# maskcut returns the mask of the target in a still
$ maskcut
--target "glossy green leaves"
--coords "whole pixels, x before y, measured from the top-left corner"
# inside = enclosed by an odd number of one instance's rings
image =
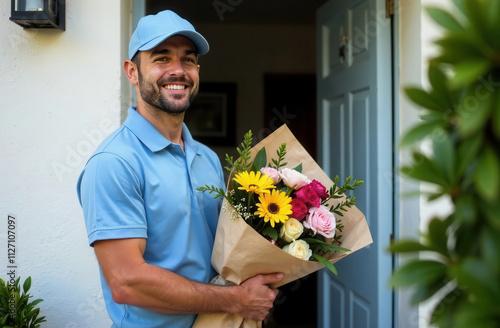
[[[444,197],[451,203],[452,211],[448,216],[432,218],[419,240],[406,240],[395,242],[390,248],[390,252],[413,255],[413,259],[406,262],[395,272],[390,282],[395,288],[408,287],[413,288],[412,304],[417,304],[432,297],[439,300],[432,313],[431,322],[441,328],[460,328],[471,327],[490,328],[497,327],[500,320],[500,101],[500,1],[472,0],[453,0],[457,10],[450,12],[437,8],[428,8],[427,12],[444,30],[444,34],[436,43],[440,49],[439,55],[430,61],[428,74],[430,87],[426,89],[414,86],[405,89],[408,98],[422,108],[422,121],[407,132],[400,141],[401,147],[412,147],[413,162],[401,168],[402,174],[417,181],[432,185],[434,192],[427,197],[429,201]],[[423,259],[415,258],[415,254],[422,255]],[[424,140],[426,147],[420,147]]]

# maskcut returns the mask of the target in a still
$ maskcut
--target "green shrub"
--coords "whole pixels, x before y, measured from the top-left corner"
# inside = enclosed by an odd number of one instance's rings
[[[20,278],[17,279],[13,285],[0,279],[0,327],[5,328],[38,328],[42,322],[46,321],[44,316],[38,317],[40,313],[40,309],[34,307],[44,300],[40,299],[29,301],[32,296],[28,292],[31,287],[31,277],[28,277],[24,282],[22,292],[19,284]]]
[[[432,314],[431,322],[442,328],[488,328],[499,327],[500,319],[500,0],[454,0],[455,8],[451,13],[438,8],[426,8],[431,18],[445,29],[445,33],[436,43],[440,49],[440,54],[430,60],[428,73],[430,86],[427,90],[417,87],[406,88],[406,95],[423,109],[422,122],[408,132],[402,140],[402,147],[410,147],[423,140],[429,141],[433,148],[430,155],[413,147],[413,160],[411,164],[401,168],[403,174],[419,181],[432,184],[436,190],[427,196],[430,201],[447,196],[453,204],[453,211],[449,216],[433,218],[419,240],[400,240],[391,246],[391,252],[425,255],[426,260],[414,256],[394,273],[390,283],[396,288],[409,287],[414,289],[412,303],[416,305],[432,297],[439,301]]]

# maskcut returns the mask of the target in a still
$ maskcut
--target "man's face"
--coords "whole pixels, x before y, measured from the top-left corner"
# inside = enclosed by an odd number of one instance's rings
[[[138,75],[140,95],[143,101],[150,105],[170,114],[179,114],[185,112],[198,92],[199,86],[199,67],[197,60],[196,48],[192,42],[186,37],[176,35],[169,38],[159,45],[151,50],[137,53],[141,56],[138,71]]]

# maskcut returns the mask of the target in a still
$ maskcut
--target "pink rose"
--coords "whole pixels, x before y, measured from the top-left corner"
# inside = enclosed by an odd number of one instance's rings
[[[318,233],[326,238],[333,238],[335,235],[336,221],[334,215],[329,211],[327,207],[322,205],[318,208],[314,207],[309,209],[309,214],[306,219],[303,223],[304,227],[313,230],[314,234]]]
[[[318,196],[319,197],[323,200],[327,199],[329,196],[329,194],[325,186],[318,181],[316,180],[312,180],[310,184],[309,184],[314,190]]]
[[[310,182],[310,181],[306,176],[299,172],[295,170],[287,168],[284,168],[280,170],[280,175],[285,185],[296,190],[301,188]]]
[[[300,199],[296,198],[295,198],[291,200],[292,209],[292,213],[290,216],[300,221],[305,217],[308,212],[308,207]]]
[[[260,169],[261,173],[264,174],[268,175],[271,179],[273,179],[274,184],[278,184],[281,180],[281,178],[278,171],[276,169],[269,167],[264,167]]]
[[[313,188],[308,184],[295,192],[295,196],[303,202],[309,207],[319,207],[321,203],[321,200],[318,196]]]

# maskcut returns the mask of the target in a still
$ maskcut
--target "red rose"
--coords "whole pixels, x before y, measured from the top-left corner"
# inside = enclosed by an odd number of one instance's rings
[[[292,208],[292,213],[290,216],[300,221],[300,220],[304,219],[304,218],[308,212],[308,208],[304,202],[297,198],[293,198],[291,202]]]
[[[309,207],[319,207],[321,203],[321,200],[313,188],[310,184],[308,184],[295,192],[295,196],[303,202]]]
[[[323,200],[324,200],[329,197],[328,191],[327,191],[326,187],[316,180],[312,180],[309,184],[314,190],[318,196],[319,197]]]

